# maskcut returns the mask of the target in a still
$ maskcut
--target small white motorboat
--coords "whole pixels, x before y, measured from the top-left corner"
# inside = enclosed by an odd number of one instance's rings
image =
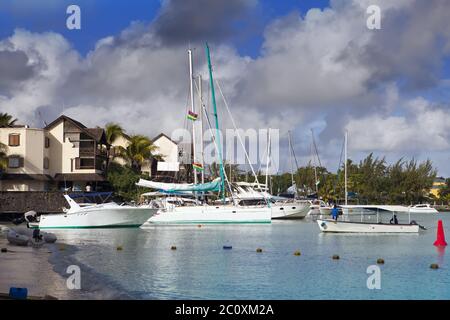
[[[434,208],[429,205],[431,204],[416,204],[416,205],[408,207],[408,208],[411,213],[438,213],[438,211]]]
[[[323,232],[336,233],[418,233],[420,230],[420,225],[412,223],[410,224],[390,224],[382,223],[360,222],[341,221],[337,221],[330,219],[318,219],[317,222],[321,231]]]

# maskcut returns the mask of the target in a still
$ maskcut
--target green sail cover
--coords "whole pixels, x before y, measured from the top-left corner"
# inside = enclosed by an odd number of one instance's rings
[[[166,193],[187,192],[209,192],[207,191],[215,192],[219,192],[221,187],[221,182],[220,178],[219,178],[211,182],[200,184],[187,184],[165,183],[157,182],[141,179],[139,181],[136,185],[149,188],[155,189]]]

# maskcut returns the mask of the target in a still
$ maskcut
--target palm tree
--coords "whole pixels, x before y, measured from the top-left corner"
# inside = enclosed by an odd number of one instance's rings
[[[125,137],[125,131],[119,124],[115,123],[107,123],[105,127],[106,143],[107,141],[106,150],[107,157],[106,164],[106,168],[108,169],[110,161],[117,155],[111,155],[111,149],[112,145],[117,139],[121,137]]]
[[[1,143],[0,144],[0,173],[5,169],[7,168],[7,147],[5,144]]]
[[[0,127],[10,127],[14,125],[18,120],[17,119],[13,119],[13,116],[7,113],[0,113]]]
[[[129,143],[126,148],[119,146],[118,149],[118,156],[128,163],[136,172],[140,172],[141,168],[145,161],[153,157],[153,153],[157,148],[149,138],[145,136],[141,135],[134,135],[129,137]]]

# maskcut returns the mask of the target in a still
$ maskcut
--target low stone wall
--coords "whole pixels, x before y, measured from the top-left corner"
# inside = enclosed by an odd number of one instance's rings
[[[62,207],[68,206],[67,205],[62,192],[19,192],[8,192],[4,191],[0,193],[0,219],[6,217],[10,217],[16,214],[22,214],[28,211],[33,210],[39,213],[53,213],[62,212]]]

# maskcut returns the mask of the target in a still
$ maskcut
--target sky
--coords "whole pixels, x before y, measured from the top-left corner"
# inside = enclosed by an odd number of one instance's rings
[[[431,159],[441,175],[450,177],[450,23],[450,4],[444,0],[399,0],[394,2],[386,0],[288,0],[284,1],[252,0],[213,1],[209,0],[70,0],[1,0],[0,5],[0,111],[12,114],[24,123],[39,127],[63,113],[91,126],[101,126],[111,121],[120,123],[129,133],[141,133],[152,137],[162,132],[169,134],[184,124],[189,87],[186,51],[190,47],[194,49],[195,72],[207,79],[207,69],[203,46],[206,41],[210,44],[215,75],[222,87],[239,128],[276,128],[280,130],[280,171],[289,170],[287,131],[292,131],[294,148],[300,166],[310,161],[311,130],[313,128],[322,163],[334,172],[338,166],[344,132],[349,132],[349,156],[357,162],[371,152],[392,162],[400,158]],[[66,28],[67,8],[71,3],[81,7],[81,30],[70,30]],[[381,29],[367,29],[367,8],[374,4],[381,8]],[[223,116],[223,127],[230,127],[230,121]],[[223,102],[219,102],[219,109],[223,112]]]

